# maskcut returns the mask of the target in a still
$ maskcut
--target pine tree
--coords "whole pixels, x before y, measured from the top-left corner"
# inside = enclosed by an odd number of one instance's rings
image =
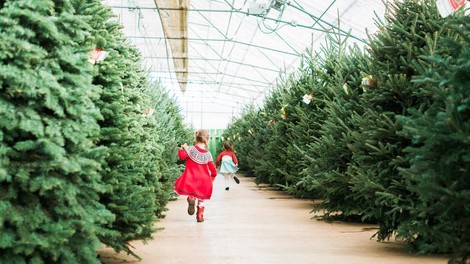
[[[147,136],[154,138],[156,143],[159,143],[151,150],[158,153],[158,157],[151,165],[157,166],[156,171],[160,172],[156,183],[155,193],[157,209],[155,213],[158,218],[164,217],[163,212],[167,210],[166,205],[168,201],[174,198],[176,194],[173,190],[174,181],[181,173],[185,166],[178,166],[177,150],[180,142],[192,142],[194,137],[191,129],[184,125],[183,118],[181,114],[181,110],[178,106],[176,100],[169,95],[159,83],[151,82],[149,84],[151,97],[149,103],[150,107],[154,110],[154,114],[148,118],[148,125],[151,130]],[[146,166],[150,170],[154,168],[151,166]]]
[[[275,111],[269,112],[265,112],[263,108],[259,109],[250,106],[245,109],[241,117],[230,125],[224,132],[222,136],[225,140],[232,141],[238,157],[241,170],[248,175],[254,175],[256,184],[263,183],[273,184],[272,179],[272,175],[273,169],[270,164],[266,155],[273,155],[266,150],[276,132],[274,125],[275,123],[274,119]],[[269,148],[273,149],[273,145]]]
[[[433,1],[397,1],[388,5],[389,11],[386,16],[385,23],[379,25],[381,30],[371,38],[368,53],[370,57],[370,72],[364,73],[364,82],[362,86],[365,92],[361,95],[360,102],[364,110],[353,116],[358,128],[354,133],[350,146],[353,150],[350,164],[347,171],[351,178],[349,182],[357,203],[362,205],[360,213],[364,219],[376,220],[379,224],[378,239],[382,240],[387,239],[396,232],[399,223],[412,217],[406,208],[417,198],[406,189],[407,182],[400,173],[399,167],[406,167],[408,163],[403,151],[410,143],[409,139],[399,135],[401,124],[397,119],[397,115],[408,115],[411,110],[421,108],[429,102],[429,98],[416,94],[417,84],[411,82],[412,78],[418,74],[418,68],[427,64],[421,60],[421,56],[432,54],[435,48],[433,43],[441,34],[442,21]]]
[[[292,104],[288,114],[294,119],[275,123],[271,131],[264,128],[262,118],[253,110],[242,116],[243,120],[234,122],[230,128],[231,133],[238,130],[240,134],[250,126],[259,126],[254,134],[242,143],[252,159],[257,159],[248,165],[262,181],[279,184],[284,179],[275,174],[280,171],[285,176],[291,176],[286,172],[295,164],[301,164],[299,170],[302,177],[297,185],[309,192],[316,192],[324,201],[319,209],[326,209],[324,219],[340,216],[347,220],[376,221],[379,225],[378,240],[382,241],[394,235],[404,238],[421,252],[455,252],[454,259],[467,260],[469,244],[468,221],[468,161],[469,107],[468,18],[463,18],[450,26],[442,27],[445,21],[438,14],[434,1],[415,1],[407,0],[391,2],[384,22],[379,21],[379,32],[371,37],[367,53],[354,49],[346,56],[328,59],[328,50],[324,54],[327,58],[321,66],[332,76],[324,77],[324,95],[313,112],[305,111],[293,102],[304,82],[288,81],[286,85],[295,87],[281,87],[268,97],[260,111],[270,118],[278,113],[280,107],[287,102]],[[289,163],[273,162],[269,154],[275,152]],[[249,147],[261,142],[264,149],[248,152]],[[290,155],[303,152],[304,158],[297,163]],[[309,134],[309,119],[320,129]],[[282,135],[287,135],[293,144],[283,143]],[[310,139],[311,143],[304,144],[305,148],[298,147],[299,142],[305,142]],[[287,152],[277,151],[278,146],[288,148]],[[439,40],[447,36],[445,44]],[[268,137],[271,142],[261,141]]]
[[[104,118],[100,120],[101,134],[97,144],[108,149],[108,153],[104,162],[103,180],[107,187],[108,192],[101,195],[101,201],[116,217],[114,223],[103,226],[100,233],[101,242],[112,247],[117,252],[124,251],[137,257],[130,249],[128,243],[133,240],[149,240],[155,230],[154,225],[158,217],[162,217],[167,203],[173,196],[173,187],[172,180],[182,170],[176,163],[176,144],[189,137],[189,130],[183,126],[183,120],[175,101],[170,98],[157,83],[148,81],[148,73],[142,68],[141,55],[122,35],[119,24],[111,18],[113,13],[99,1],[73,1],[78,14],[85,16],[93,29],[90,38],[96,48],[110,52],[105,60],[94,64],[94,84],[103,88],[103,93],[96,103],[100,108]]]
[[[101,116],[98,109],[93,102],[99,97],[100,89],[92,84],[91,66],[87,60],[88,47],[85,41],[89,27],[79,16],[73,15],[73,9],[68,1],[36,1],[17,0],[1,2],[0,7],[0,151],[1,155],[0,164],[0,263],[99,263],[95,250],[100,244],[96,234],[100,226],[112,221],[112,215],[99,201],[99,195],[104,189],[100,182],[100,162],[103,152],[93,144],[100,132],[97,121]]]
[[[324,51],[329,59],[324,62],[325,68],[331,69],[332,75],[329,79],[328,85],[331,95],[323,99],[324,108],[322,110],[325,117],[312,143],[308,145],[307,154],[304,159],[306,164],[310,164],[302,173],[302,178],[298,184],[315,193],[323,201],[314,211],[323,211],[322,219],[327,220],[337,219],[346,220],[360,220],[363,203],[356,201],[357,195],[351,191],[351,175],[347,174],[354,150],[351,145],[354,140],[356,132],[359,128],[355,116],[364,112],[359,99],[363,93],[360,83],[364,72],[369,70],[368,58],[357,46],[348,50],[335,48],[331,48]]]
[[[94,76],[93,83],[102,88],[101,97],[94,102],[98,105],[104,118],[100,121],[101,133],[97,145],[107,148],[108,152],[103,163],[103,169],[102,177],[108,191],[101,195],[100,201],[116,216],[112,224],[103,225],[99,235],[101,242],[111,247],[117,252],[124,251],[137,257],[128,246],[128,242],[134,240],[148,240],[155,230],[153,226],[156,220],[157,209],[155,192],[157,185],[159,174],[157,163],[161,155],[161,149],[158,145],[158,137],[153,135],[153,129],[148,125],[149,121],[141,112],[150,106],[150,89],[146,81],[146,74],[140,67],[140,56],[137,50],[129,45],[121,34],[119,24],[111,19],[112,13],[110,9],[103,6],[99,0],[73,1],[77,13],[83,16],[92,27],[90,39],[96,48],[110,53],[104,60],[94,64]]]
[[[281,141],[279,130],[285,129],[283,125],[279,123],[281,104],[278,99],[282,93],[279,89],[272,92],[264,101],[264,108],[259,111],[257,117],[261,119],[254,122],[260,124],[256,131],[257,139],[256,143],[259,147],[254,149],[251,153],[251,158],[258,157],[263,157],[262,159],[258,158],[252,162],[253,171],[256,177],[255,182],[258,183],[266,183],[270,185],[278,183],[279,173],[274,169],[279,167],[280,157],[286,156],[282,153],[276,152],[281,149],[285,142]],[[229,140],[235,141],[237,137],[238,133],[228,137]]]
[[[301,117],[313,117],[303,121],[307,127],[319,124],[314,117],[318,114],[317,108],[322,108],[315,102],[324,96],[323,88],[324,80],[319,78],[312,73],[319,74],[322,70],[313,66],[316,62],[305,60],[303,66],[296,72],[281,77],[274,91],[266,97],[262,108],[258,111],[251,109],[244,114],[243,119],[251,120],[246,127],[245,123],[231,124],[235,129],[228,129],[225,134],[230,138],[230,134],[240,135],[231,137],[237,139],[247,137],[246,148],[238,148],[242,157],[247,157],[247,162],[250,169],[255,174],[257,183],[267,183],[271,185],[281,187],[299,196],[305,196],[304,191],[296,187],[302,167],[298,162],[303,154],[296,144],[303,146],[311,141],[311,134],[306,134],[305,126],[300,126]],[[312,104],[308,105],[302,102],[302,96],[315,93]],[[253,145],[262,146],[253,150]],[[316,131],[313,127],[308,131]]]
[[[409,209],[413,217],[399,224],[398,233],[421,253],[438,252],[454,253],[451,261],[466,263],[470,253],[470,237],[469,228],[470,210],[468,206],[470,202],[470,181],[468,177],[470,173],[469,151],[470,145],[470,17],[456,15],[443,27],[451,33],[437,44],[437,53],[427,56],[427,60],[434,67],[428,68],[421,68],[422,75],[417,76],[414,81],[424,86],[416,93],[421,93],[425,96],[432,96],[432,102],[427,110],[419,109],[413,111],[413,116],[403,117],[404,125],[404,133],[414,144],[405,150],[410,161],[410,166],[401,169],[405,178],[409,183],[408,189],[417,197],[416,202]]]
[[[326,106],[326,102],[331,101],[334,94],[331,89],[333,70],[332,66],[337,60],[341,44],[335,42],[331,39],[320,51],[313,54],[305,59],[304,63],[299,68],[299,76],[295,76],[294,81],[290,81],[290,88],[285,100],[289,108],[287,123],[288,129],[286,137],[290,140],[286,150],[287,154],[285,158],[288,165],[284,173],[289,181],[285,181],[292,185],[283,187],[289,192],[301,197],[318,198],[318,191],[305,183],[302,178],[307,175],[307,177],[316,173],[317,168],[315,159],[322,155],[314,151],[311,146],[318,140],[321,128],[328,114],[324,111]],[[310,97],[311,101],[307,101]]]

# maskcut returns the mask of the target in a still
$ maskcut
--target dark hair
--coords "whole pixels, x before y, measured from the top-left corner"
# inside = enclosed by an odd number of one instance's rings
[[[229,151],[234,152],[233,144],[229,141],[225,141],[224,144],[224,149]]]

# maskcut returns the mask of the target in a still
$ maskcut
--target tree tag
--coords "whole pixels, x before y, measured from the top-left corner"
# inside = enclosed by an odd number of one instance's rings
[[[313,95],[311,94],[306,94],[303,96],[303,100],[302,101],[307,104],[309,104],[311,101],[313,97]]]
[[[96,48],[92,50],[88,53],[89,58],[89,62],[92,64],[94,64],[97,62],[103,61],[108,55],[110,53],[97,48]]]
[[[466,6],[466,0],[437,0],[436,3],[438,10],[442,17],[446,17],[451,14],[458,10],[460,8],[464,6]]]

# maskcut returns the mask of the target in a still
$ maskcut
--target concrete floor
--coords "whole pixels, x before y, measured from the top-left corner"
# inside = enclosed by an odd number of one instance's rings
[[[181,196],[175,201],[169,202],[167,216],[155,225],[165,229],[155,233],[152,240],[144,244],[140,242],[132,243],[133,251],[143,259],[140,261],[124,253],[116,254],[110,247],[99,250],[102,262],[106,264],[136,263],[147,264],[182,264],[195,263],[218,264],[275,264],[322,263],[361,264],[365,263],[396,264],[446,264],[448,259],[444,256],[416,256],[407,252],[403,243],[394,240],[380,244],[370,237],[376,232],[376,226],[364,224],[339,223],[324,223],[311,218],[312,201],[294,199],[280,191],[274,190],[263,185],[257,186],[251,178],[239,176],[241,183],[238,185],[233,182],[229,191],[224,191],[224,177],[217,177],[214,183],[214,191],[212,199],[206,203],[205,222],[199,224],[194,216],[188,216],[186,197]]]

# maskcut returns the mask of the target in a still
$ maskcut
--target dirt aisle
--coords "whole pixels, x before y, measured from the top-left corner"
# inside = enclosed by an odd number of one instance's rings
[[[311,263],[332,264],[336,263],[349,264],[379,263],[384,264],[445,264],[448,260],[443,256],[415,256],[407,253],[402,244],[395,241],[380,243],[369,239],[375,232],[375,226],[360,224],[328,223],[312,220],[310,212],[312,205],[311,201],[293,199],[284,193],[254,184],[253,179],[241,176],[239,185],[233,183],[229,191],[224,190],[223,177],[218,177],[214,183],[214,191],[212,199],[206,203],[205,222],[201,223],[196,222],[195,216],[189,216],[186,212],[187,207],[186,198],[182,196],[168,204],[167,216],[156,225],[165,229],[154,234],[154,239],[145,245],[140,242],[133,243],[134,252],[141,257],[141,261],[122,253],[117,254],[109,248],[98,251],[104,264],[133,263],[150,264],[187,264],[191,263],[220,264],[250,264],[257,263],[262,264]]]

